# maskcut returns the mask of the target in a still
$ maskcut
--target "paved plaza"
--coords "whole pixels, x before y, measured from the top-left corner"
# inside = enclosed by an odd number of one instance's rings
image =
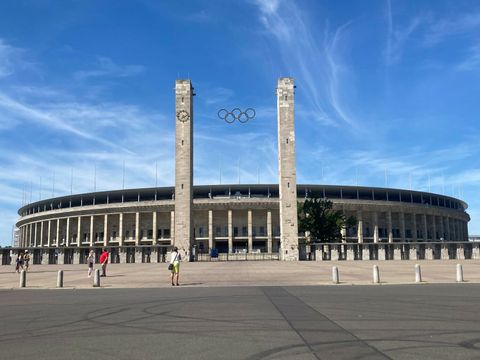
[[[362,285],[372,283],[373,264],[379,266],[381,284],[410,284],[415,282],[415,264],[420,264],[423,283],[456,283],[456,264],[462,264],[465,282],[470,283],[480,283],[480,262],[473,260],[434,260],[432,261],[363,261],[309,262],[254,261],[181,263],[180,281],[182,286],[204,287],[231,286],[285,286],[308,285],[327,285],[332,283],[332,266],[338,267],[341,285],[355,284]],[[142,263],[140,264],[108,264],[108,277],[101,279],[101,286],[111,288],[137,288],[170,287],[169,272],[165,263],[155,264]],[[92,288],[93,278],[87,278],[87,265],[32,265],[27,276],[27,288],[35,289],[44,288],[52,288],[56,286],[57,273],[61,268],[64,272],[64,288]],[[0,288],[19,288],[19,275],[14,272],[14,266],[0,266]]]
[[[321,286],[185,287],[122,289],[0,290],[0,359],[6,359],[169,359],[413,359],[480,359],[480,314],[477,309],[480,299],[480,284],[428,284],[423,286],[407,285],[375,286]]]

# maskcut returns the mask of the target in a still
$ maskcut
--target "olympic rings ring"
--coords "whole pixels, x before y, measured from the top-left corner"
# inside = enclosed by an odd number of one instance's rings
[[[230,124],[237,120],[241,123],[245,123],[253,119],[256,115],[256,111],[252,108],[248,108],[244,111],[243,111],[239,108],[235,108],[230,111],[229,111],[225,109],[220,109],[217,114],[218,117],[223,120]]]

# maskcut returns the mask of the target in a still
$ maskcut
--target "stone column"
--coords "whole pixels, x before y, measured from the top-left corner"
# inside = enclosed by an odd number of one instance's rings
[[[444,260],[448,260],[449,258],[448,250],[448,246],[446,244],[442,244],[441,247],[441,259]]]
[[[400,220],[400,224],[401,240],[402,242],[406,242],[405,224],[405,215],[403,211],[400,211],[399,214]]]
[[[453,219],[452,229],[453,231],[453,239],[451,240],[455,241],[458,241],[457,232],[457,220],[455,219]]]
[[[40,246],[44,246],[43,242],[44,226],[44,221],[41,221],[40,230]]]
[[[293,78],[284,77],[278,79],[277,89],[276,93],[277,97],[277,112],[278,144],[279,193],[280,227],[280,259],[291,261],[299,260],[298,241],[297,206],[296,170],[295,147],[294,104],[295,87]]]
[[[353,246],[352,244],[348,244],[347,247],[347,252],[346,250],[347,256],[347,260],[353,260],[355,259]]]
[[[136,246],[139,246],[140,244],[140,213],[138,212],[136,212],[135,217],[135,242]]]
[[[41,264],[44,265],[48,265],[49,263],[49,254],[48,250],[41,250],[42,256]]]
[[[269,254],[272,253],[272,245],[273,241],[272,230],[272,214],[270,210],[268,210],[267,213],[267,251]]]
[[[59,265],[63,265],[64,263],[65,256],[64,251],[63,249],[59,249],[58,251],[57,249],[58,259],[57,257],[58,263]],[[57,243],[58,245],[58,242]]]
[[[432,237],[433,241],[437,241],[437,237],[436,220],[436,215],[434,214],[432,214],[432,233],[433,231]]]
[[[50,247],[51,245],[51,220],[48,220],[47,233],[47,246]]]
[[[82,250],[78,249],[74,249],[73,258],[73,264],[80,264],[80,251]]]
[[[374,243],[378,243],[379,241],[379,234],[378,217],[378,213],[375,211],[373,214],[374,232]]]
[[[426,246],[425,244],[425,259],[428,260],[433,260],[433,251],[432,246],[431,244],[427,244]]]
[[[60,243],[60,219],[57,218],[56,226],[57,224],[56,231],[56,247],[59,247]]]
[[[336,245],[331,245],[331,260],[334,261],[338,261],[339,259],[339,254],[338,249]]]
[[[213,240],[213,212],[212,210],[208,210],[208,246],[210,251],[213,247],[214,249]]]
[[[81,224],[81,216],[78,216],[77,231],[77,246],[80,247],[82,242]]]
[[[357,233],[358,243],[363,243],[363,214],[361,210],[358,210],[357,213],[357,219],[358,223],[357,228]]]
[[[37,233],[38,223],[34,223],[34,246],[37,247],[39,246],[38,241]]]
[[[378,260],[386,260],[386,255],[385,246],[387,245],[382,243],[378,245]]]
[[[417,242],[418,239],[417,234],[417,228],[416,215],[417,214],[413,213],[411,214],[412,218],[413,234],[412,234],[414,242]]]
[[[346,240],[347,230],[345,226],[342,226],[341,231],[342,243],[346,243]]]
[[[457,247],[457,257],[455,257],[459,260],[465,260],[464,244],[458,244]]]
[[[450,220],[449,216],[446,216],[446,233],[445,240],[451,241],[452,239],[450,225]]]
[[[248,244],[248,253],[252,253],[253,251],[253,240],[252,221],[252,212],[253,211],[249,210],[247,212],[247,218]]]
[[[170,229],[171,237],[171,245],[174,245],[175,243],[175,211],[171,211],[170,216],[171,214],[171,225]]]
[[[233,251],[233,235],[232,216],[232,210],[228,210],[228,253],[232,253]]]
[[[370,257],[369,244],[363,244],[362,247],[362,260],[366,261],[370,260]]]
[[[480,244],[478,243],[473,243],[472,246],[472,259],[477,260],[479,260],[480,258]]]
[[[119,245],[121,248],[124,244],[124,239],[123,222],[123,213],[119,213]]]
[[[19,247],[26,247],[24,246],[25,232],[25,226],[20,226],[20,232]]]
[[[427,218],[425,213],[423,214],[422,215],[423,229],[424,235],[423,233],[423,238],[425,242],[428,241],[428,231]]]
[[[416,245],[412,246],[413,245],[410,245],[409,254],[409,259],[412,260],[417,260],[417,252]]]
[[[441,239],[446,240],[445,230],[444,223],[444,217],[442,216],[440,216],[440,238],[443,238]]]
[[[66,221],[66,229],[65,242],[65,246],[68,247],[70,246],[70,217],[67,217]]]
[[[392,222],[392,214],[390,210],[388,210],[386,216],[387,214],[387,223],[388,241],[389,243],[393,243],[393,239]]]
[[[109,238],[108,221],[108,214],[105,214],[104,217],[104,238],[103,240],[105,248],[107,246],[108,246],[110,240]]]
[[[152,216],[152,244],[156,244],[157,240],[157,235],[158,231],[157,228],[157,212],[155,211],[153,211]]]
[[[394,252],[393,259],[396,260],[402,260],[401,255],[401,245],[395,244],[397,245],[393,245],[394,247]]]
[[[90,217],[90,246],[93,246],[96,239],[94,237],[94,217],[92,214]]]
[[[175,221],[174,225],[175,231],[175,239],[174,243],[177,247],[185,252],[191,253],[191,248],[194,243],[193,236],[193,220],[192,216],[193,200],[193,116],[193,88],[190,80],[176,80],[175,89],[175,103],[176,109],[175,113],[176,117],[175,121],[176,125],[175,146]]]

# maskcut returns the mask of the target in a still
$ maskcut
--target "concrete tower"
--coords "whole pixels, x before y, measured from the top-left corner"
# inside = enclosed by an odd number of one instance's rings
[[[293,261],[299,259],[298,242],[297,205],[296,182],[295,136],[294,125],[294,78],[279,78],[277,89],[277,107],[278,129],[278,147],[279,169],[280,227],[280,258],[283,260]]]
[[[192,214],[193,192],[193,88],[190,80],[176,80],[175,92],[176,102],[176,111],[175,116],[176,126],[175,149],[175,204],[173,244],[178,247],[184,257],[188,251],[190,255],[193,242],[193,227]]]

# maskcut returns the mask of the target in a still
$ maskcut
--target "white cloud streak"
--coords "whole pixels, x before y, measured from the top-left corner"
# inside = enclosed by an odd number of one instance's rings
[[[75,80],[86,80],[94,78],[103,77],[121,78],[125,77],[129,77],[138,75],[145,71],[144,67],[140,65],[121,65],[117,64],[107,57],[103,56],[98,57],[94,69],[90,70],[81,70],[74,72],[73,76]]]
[[[340,94],[344,84],[343,81],[346,74],[346,65],[341,62],[339,46],[348,25],[344,25],[335,30],[333,34],[326,31],[323,35],[323,42],[321,35],[312,33],[305,17],[301,10],[293,2],[285,1],[268,1],[256,0],[256,4],[260,13],[259,18],[267,35],[274,38],[286,68],[298,78],[298,83],[305,87],[305,96],[310,104],[304,104],[311,107],[315,115],[313,119],[324,125],[337,127],[346,124],[353,130],[358,130],[358,124],[359,120],[352,117],[349,109],[341,102]]]

